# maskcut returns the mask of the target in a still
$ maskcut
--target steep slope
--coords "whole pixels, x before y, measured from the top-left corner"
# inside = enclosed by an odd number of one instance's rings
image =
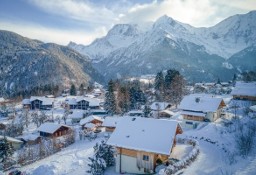
[[[52,85],[57,85],[61,88],[66,87],[70,87],[71,82],[79,85],[82,83],[87,84],[91,81],[95,80],[100,80],[101,76],[97,72],[92,66],[89,58],[67,47],[51,43],[45,43],[29,39],[8,31],[0,31],[0,86],[3,91],[15,91],[17,92],[26,90],[30,90],[33,88],[51,84]]]
[[[256,46],[252,46],[247,48],[233,55],[228,61],[231,65],[239,71],[243,70],[248,71],[255,71],[256,69]]]
[[[129,46],[129,45],[133,43],[140,33],[137,27],[137,25],[123,24],[118,24],[113,27],[104,38],[96,39],[93,43],[88,46],[78,45],[73,42],[70,42],[68,46],[72,48],[85,55],[89,55],[94,61],[95,62],[101,61],[102,59],[112,52],[120,48]]]
[[[184,72],[188,79],[198,81],[206,80],[211,81],[218,78],[225,80],[229,80],[236,71],[227,61],[229,57],[256,43],[256,11],[253,11],[246,14],[233,16],[226,19],[212,27],[206,28],[197,28],[177,21],[165,15],[159,19],[144,31],[138,29],[140,25],[134,25],[126,24],[114,26],[105,37],[95,40],[91,45],[87,46],[79,45],[79,50],[77,45],[73,43],[69,46],[89,56],[94,60],[94,66],[103,74],[108,78],[118,75],[141,75],[145,73],[155,73],[160,70],[172,67],[174,67]],[[127,35],[119,31],[127,31],[128,25],[134,29]],[[203,75],[199,76],[199,73],[203,73]]]

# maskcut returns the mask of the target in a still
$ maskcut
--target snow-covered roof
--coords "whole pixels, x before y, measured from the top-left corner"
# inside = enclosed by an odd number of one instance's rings
[[[155,102],[151,104],[150,108],[153,110],[165,110],[170,104],[171,103],[163,102]]]
[[[102,124],[103,127],[116,127],[116,126],[121,119],[123,118],[121,117],[106,117]]]
[[[182,100],[178,108],[184,110],[194,111],[209,112],[216,112],[218,108],[223,100],[222,98],[213,97],[209,95],[204,95],[206,96],[201,95],[197,96],[192,94],[192,95],[185,96]]]
[[[93,115],[91,115],[81,120],[80,121],[80,125],[85,125],[83,124],[89,123],[94,120],[98,120],[102,122],[104,121],[101,117]]]
[[[30,99],[23,99],[22,102],[23,105],[26,105],[31,104]]]
[[[70,126],[60,124],[52,123],[43,123],[37,130],[41,132],[49,133],[52,134],[56,131],[61,127],[64,126],[64,127],[68,127]]]
[[[248,82],[250,83],[242,82],[236,82],[236,85],[234,89],[232,90],[231,95],[237,95],[252,96],[256,97],[256,82]]]
[[[174,115],[174,112],[173,112],[169,110],[162,110],[164,111],[160,111],[160,113],[164,113],[168,114],[172,116]]]
[[[84,126],[84,127],[92,129],[93,127],[94,129],[96,125],[92,123],[86,123]]]
[[[15,139],[16,138],[6,136],[7,140],[10,142],[23,143],[21,140]],[[0,140],[4,139],[4,136],[2,135],[0,135]]]
[[[72,105],[76,105],[77,104],[76,99],[77,98],[68,98],[65,100],[67,104]]]
[[[70,114],[70,118],[75,118],[73,119],[77,118],[75,119],[79,118],[83,118],[84,112],[83,110],[73,110],[73,112],[74,113]]]
[[[42,105],[52,105],[54,101],[54,98],[49,98],[38,96],[31,96],[30,98],[30,102],[35,101],[33,100],[38,100],[42,101]]]
[[[115,130],[106,143],[113,146],[119,147],[141,151],[156,153],[160,154],[169,155],[175,138],[176,130],[179,125],[177,121],[171,120],[166,120],[149,118],[131,117],[123,117],[123,119],[119,121],[117,125]]]
[[[70,105],[76,105],[78,101],[79,102],[83,100],[87,101],[89,102],[89,106],[93,107],[97,106],[101,106],[100,105],[101,100],[99,99],[87,97],[81,96],[68,96],[65,101]]]
[[[37,139],[37,138],[41,136],[38,134],[34,134],[30,133],[32,134],[28,134],[17,137],[17,138],[22,139],[26,141],[33,141]]]

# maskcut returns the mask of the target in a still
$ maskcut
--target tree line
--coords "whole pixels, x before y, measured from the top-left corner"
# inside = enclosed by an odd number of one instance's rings
[[[162,70],[156,74],[155,81],[153,88],[154,88],[154,93],[150,95],[147,94],[146,91],[152,91],[151,86],[143,86],[138,80],[132,81],[111,80],[108,82],[107,91],[105,95],[105,109],[111,114],[123,114],[131,110],[136,109],[140,109],[141,105],[149,104],[149,100],[163,102],[163,101],[171,103],[177,106],[180,102],[185,94],[187,93],[185,88],[186,82],[183,76],[178,71],[174,69],[169,69],[165,74]]]

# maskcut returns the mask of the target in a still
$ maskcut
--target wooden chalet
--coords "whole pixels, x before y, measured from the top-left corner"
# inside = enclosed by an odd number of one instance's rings
[[[216,120],[221,117],[222,108],[226,106],[222,98],[217,98],[213,96],[208,95],[204,94],[206,95],[190,94],[192,95],[185,96],[181,102],[178,108],[181,110],[181,113],[183,117],[183,125],[186,127],[192,128],[196,128],[199,123],[202,122],[212,122]]]
[[[97,126],[97,127],[102,125],[103,121],[103,119],[102,118],[98,116],[91,115],[85,118],[80,120],[80,124],[84,130],[84,128],[85,124],[90,123],[91,123]]]
[[[123,117],[118,123],[115,130],[112,134],[107,142],[107,144],[115,147],[117,152],[116,153],[116,173],[122,173],[145,174],[154,173],[158,162],[161,160],[162,162],[167,161],[172,152],[173,147],[175,146],[176,140],[176,135],[183,132],[180,126],[177,121],[166,120],[149,118],[133,117]]]
[[[69,134],[69,131],[72,130],[71,127],[70,127],[66,125],[59,124],[53,123],[43,123],[37,130],[39,131],[40,135],[40,136],[45,137],[50,137],[52,138],[59,137]]]
[[[50,98],[42,97],[32,96],[29,101],[30,103],[30,105],[26,99],[24,99],[23,103],[24,101],[23,107],[27,108],[28,107],[30,106],[30,109],[34,110],[36,109],[45,110],[52,109],[54,104],[54,98]]]

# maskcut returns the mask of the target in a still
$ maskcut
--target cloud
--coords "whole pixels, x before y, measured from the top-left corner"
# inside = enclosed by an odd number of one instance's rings
[[[41,40],[47,42],[53,42],[66,45],[70,41],[83,44],[89,44],[96,38],[104,36],[107,32],[114,24],[123,23],[143,23],[149,21],[154,21],[165,14],[181,22],[187,23],[196,27],[203,27],[212,26],[224,19],[232,15],[239,13],[245,13],[251,10],[254,10],[256,6],[256,0],[234,0],[231,2],[227,1],[205,0],[148,0],[142,1],[130,0],[132,1],[124,0],[120,1],[112,0],[95,1],[83,0],[28,0],[28,2],[37,8],[47,13],[47,17],[52,18],[57,25],[51,26],[47,20],[43,21],[39,18],[36,24],[29,21],[19,19],[6,21],[3,19],[0,20],[1,29],[10,30],[18,33],[24,36]],[[64,26],[58,26],[58,21],[65,21],[65,25],[69,23],[68,28]]]
[[[98,25],[105,25],[110,23],[115,20],[116,16],[112,11],[107,8],[103,6],[96,6],[86,1],[76,0],[53,0],[55,1],[30,0],[30,3],[51,14],[54,14],[62,17],[68,19],[72,19],[91,23],[92,25],[96,23]]]
[[[237,13],[245,13],[249,11],[249,10],[253,10],[256,6],[256,1],[252,0],[243,0],[245,1],[237,0],[231,1],[229,5],[226,1],[204,0],[165,0],[160,2],[156,0],[150,3],[141,5],[136,4],[125,13],[121,16],[119,20],[129,23],[131,22],[138,23],[146,21],[154,21],[161,16],[165,15],[172,17],[177,20],[198,27],[205,27],[214,25],[224,19],[228,17]]]
[[[14,31],[15,32],[21,35],[32,39],[36,39],[40,40],[44,42],[52,42],[63,45],[67,45],[70,41],[73,41],[77,43],[86,44],[90,44],[96,37],[100,37],[105,35],[107,31],[108,30],[104,27],[95,28],[95,30],[88,32],[76,30],[69,30],[59,29],[47,28],[36,24],[24,23],[18,23],[4,22],[0,21],[0,25],[2,30]]]

